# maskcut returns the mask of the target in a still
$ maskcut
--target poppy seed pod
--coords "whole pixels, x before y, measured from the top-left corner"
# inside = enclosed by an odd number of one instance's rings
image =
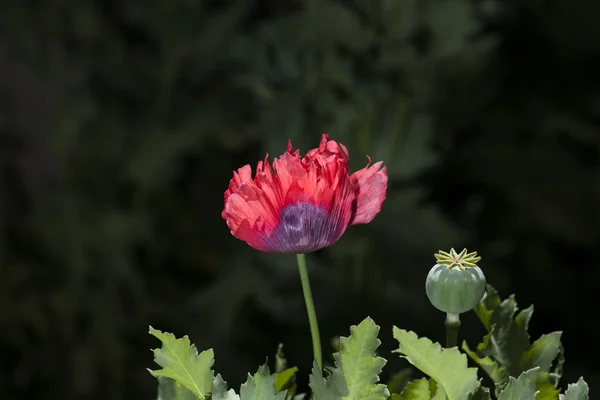
[[[468,253],[465,248],[459,255],[453,248],[449,253],[440,251],[436,256],[437,263],[428,273],[426,281],[426,293],[433,306],[446,313],[458,314],[466,312],[474,308],[483,297],[486,287],[486,279],[482,271],[476,264],[481,259],[476,252]]]

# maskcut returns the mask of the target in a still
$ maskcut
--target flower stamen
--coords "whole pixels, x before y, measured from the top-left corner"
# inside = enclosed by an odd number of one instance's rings
[[[463,271],[467,268],[474,268],[481,259],[481,257],[477,256],[477,252],[467,253],[467,249],[465,248],[458,254],[453,247],[449,252],[440,251],[433,256],[436,258],[438,264],[447,266],[448,269],[459,269]]]

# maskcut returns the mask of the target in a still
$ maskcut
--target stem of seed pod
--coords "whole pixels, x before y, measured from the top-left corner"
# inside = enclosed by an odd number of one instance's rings
[[[314,358],[319,368],[322,369],[322,357],[320,336],[315,308],[308,274],[306,266],[305,254],[297,254],[297,259],[300,275],[306,307],[309,320],[310,328],[312,339]]]
[[[447,313],[445,321],[446,333],[446,347],[449,348],[457,346],[458,338],[458,333],[461,323],[459,314]]]

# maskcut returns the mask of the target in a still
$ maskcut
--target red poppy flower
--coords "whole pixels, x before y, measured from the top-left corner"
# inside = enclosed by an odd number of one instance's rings
[[[222,215],[234,236],[262,252],[293,253],[308,253],[330,246],[340,238],[348,226],[369,223],[380,210],[385,198],[388,178],[386,167],[381,168],[382,162],[367,166],[349,176],[346,147],[323,134],[319,147],[308,152],[304,158],[300,158],[298,150],[294,150],[290,141],[286,152],[279,158],[274,159],[272,167],[268,161],[268,153],[263,162],[258,162],[256,176],[252,177],[251,167],[246,165],[236,171],[224,196],[224,208]]]

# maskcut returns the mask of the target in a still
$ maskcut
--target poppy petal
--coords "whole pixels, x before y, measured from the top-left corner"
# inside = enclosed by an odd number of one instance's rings
[[[302,159],[299,150],[294,150],[290,141],[286,152],[270,164],[267,157],[257,165],[256,174],[253,179],[251,167],[247,165],[235,171],[224,196],[225,204],[222,215],[234,236],[260,251],[286,253],[308,253],[330,246],[338,240],[350,224],[362,224],[370,222],[380,210],[386,195],[387,171],[381,162],[366,167],[351,176],[348,175],[348,157],[346,148],[323,134],[318,148],[308,151]]]
[[[233,172],[233,177],[230,181],[230,185],[224,194],[224,202],[226,203],[228,199],[231,194],[235,193],[241,184],[245,182],[251,182],[253,181],[252,177],[252,173],[250,165],[246,165]]]
[[[223,211],[223,216],[232,234],[239,239],[244,241],[253,247],[265,251],[260,247],[264,246],[263,238],[269,235],[275,228],[279,221],[279,216],[274,213],[273,206],[266,194],[252,182],[244,182],[239,187],[236,192],[229,196]]]
[[[365,224],[370,222],[381,209],[382,204],[386,197],[386,192],[388,179],[387,172],[387,167],[381,168],[382,162],[378,162],[370,166],[366,167],[352,174],[350,178],[356,189],[355,208],[354,214],[349,225]]]
[[[273,215],[277,215],[283,204],[283,191],[280,182],[274,174],[272,169],[266,157],[265,158],[264,162],[258,162],[255,183],[259,189],[263,191],[270,206]]]
[[[341,190],[332,195],[323,193],[324,197],[330,196],[332,204],[328,209],[323,206],[306,200],[305,191],[295,182],[290,189],[286,201],[287,205],[283,207],[279,214],[280,219],[278,225],[269,237],[264,239],[268,251],[282,253],[309,253],[330,246],[338,240],[344,232],[352,215],[351,206],[354,195],[352,187],[349,183]],[[303,199],[298,201],[293,199]]]
[[[329,164],[331,161],[339,159],[346,162],[347,166],[348,154],[347,150],[344,145],[333,140],[326,134],[322,134],[322,138],[319,147],[308,151],[303,159],[304,163],[312,162],[321,165]]]
[[[287,152],[280,157],[273,160],[273,168],[281,185],[282,192],[287,193],[289,189],[294,182],[298,182],[305,179],[307,172],[302,164],[298,155]]]

